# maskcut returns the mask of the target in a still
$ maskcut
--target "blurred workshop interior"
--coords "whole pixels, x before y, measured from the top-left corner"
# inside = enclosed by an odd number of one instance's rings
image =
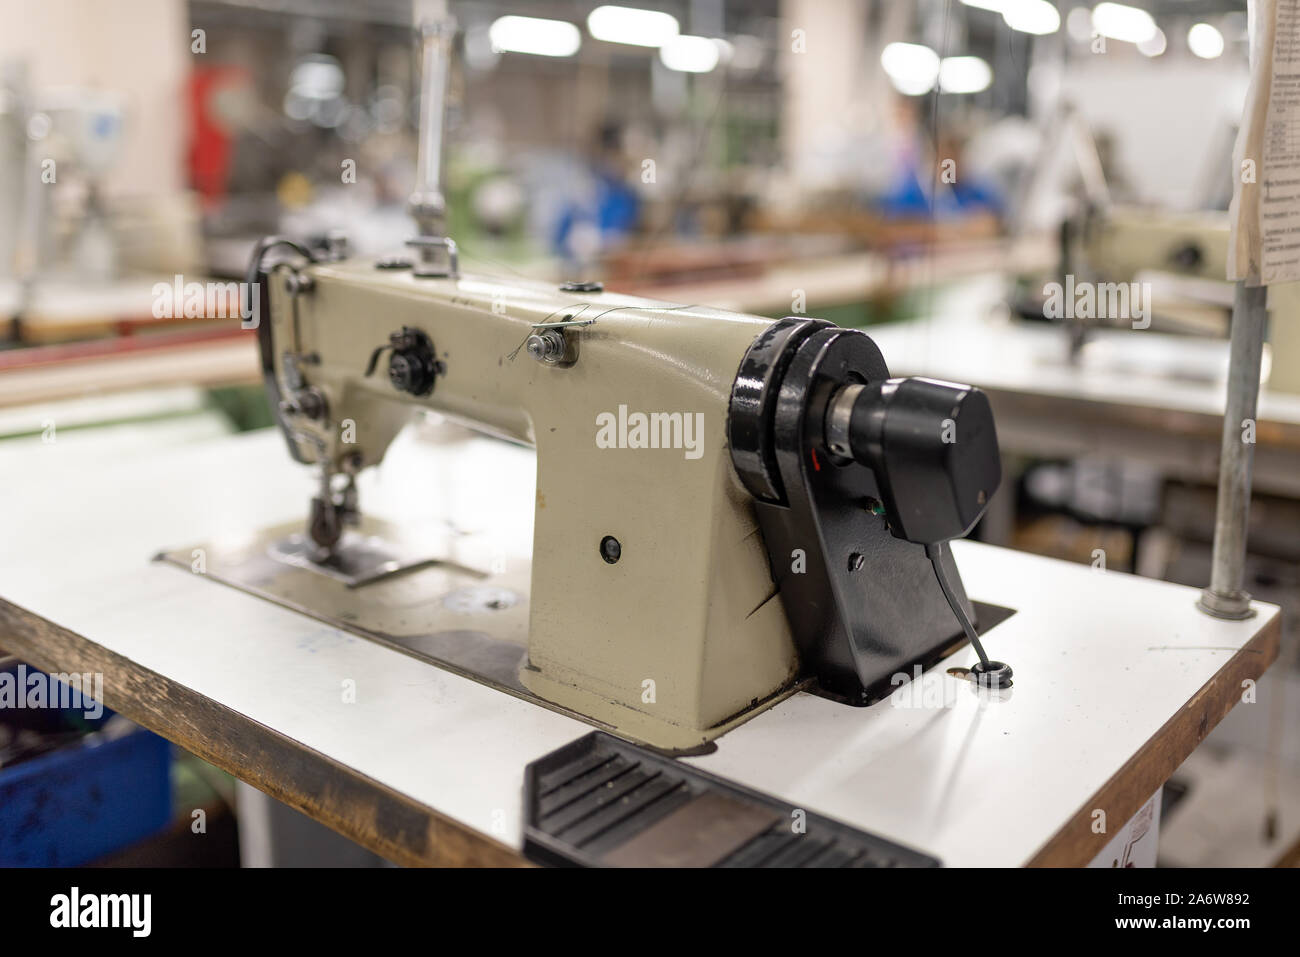
[[[971,383],[987,391],[997,416],[1004,480],[973,538],[1092,567],[1198,587],[1210,581],[1234,285],[1226,279],[1236,137],[1250,78],[1247,0],[635,0],[634,9],[586,0],[452,0],[456,28],[447,83],[443,180],[448,222],[464,272],[598,282],[618,292],[775,318],[802,314],[869,331],[895,373]],[[239,286],[260,236],[293,236],[310,248],[374,256],[401,249],[412,234],[408,204],[419,156],[420,62],[409,0],[0,0],[0,289],[0,459],[10,495],[49,491],[32,509],[59,507],[60,469],[92,473],[158,450],[273,427],[254,332],[242,319]],[[383,859],[120,716],[0,711],[0,845],[14,860],[83,863],[383,865]],[[1276,285],[1259,401],[1245,586],[1254,598],[1283,606],[1281,654],[1257,687],[1258,705],[1234,709],[1168,780],[1158,816],[1162,866],[1300,864],[1300,325],[1295,286]],[[92,814],[73,800],[34,808],[44,774],[155,782],[84,832],[62,821]],[[1083,308],[1074,288],[1085,283],[1124,294],[1123,309]],[[0,595],[24,558],[7,553],[0,563]],[[16,837],[23,809],[45,823]],[[193,809],[201,809],[209,839],[197,842]],[[0,651],[0,671],[26,667]]]

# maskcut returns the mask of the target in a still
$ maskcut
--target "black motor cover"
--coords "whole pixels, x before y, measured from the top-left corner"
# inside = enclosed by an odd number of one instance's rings
[[[855,704],[865,704],[891,691],[898,674],[911,678],[913,665],[932,662],[962,639],[962,631],[937,582],[921,535],[961,535],[973,525],[998,484],[996,438],[986,400],[978,390],[925,380],[891,380],[879,350],[866,334],[804,318],[786,318],[774,324],[748,349],[733,386],[728,427],[733,463],[752,495],[776,583],[806,672],[815,677],[822,691]],[[826,446],[825,425],[830,402],[846,386],[859,386],[850,425],[851,455],[837,455]],[[975,617],[949,553],[944,552],[945,571],[967,613]],[[956,443],[942,441],[941,429],[952,426],[964,437]]]

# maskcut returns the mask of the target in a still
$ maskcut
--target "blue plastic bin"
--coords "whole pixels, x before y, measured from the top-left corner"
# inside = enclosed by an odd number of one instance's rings
[[[94,745],[82,741],[0,770],[0,866],[79,866],[144,838],[164,828],[171,821],[170,743],[143,728],[119,738]]]

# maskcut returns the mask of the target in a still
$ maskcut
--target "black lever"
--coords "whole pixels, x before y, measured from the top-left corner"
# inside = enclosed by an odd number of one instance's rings
[[[979,656],[981,662],[972,669],[980,683],[988,687],[1009,687],[1013,671],[1005,663],[989,660],[969,618],[948,581],[943,565],[945,542],[966,535],[982,517],[1001,480],[1000,458],[992,409],[986,394],[977,388],[913,376],[844,386],[833,397],[826,412],[826,441],[833,453],[855,459],[875,473],[892,535],[923,546],[947,602]]]

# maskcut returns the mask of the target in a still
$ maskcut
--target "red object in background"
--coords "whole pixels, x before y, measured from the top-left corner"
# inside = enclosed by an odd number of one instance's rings
[[[191,121],[187,160],[187,167],[191,185],[200,194],[205,211],[220,206],[226,195],[235,138],[216,103],[217,96],[233,87],[250,85],[251,77],[247,70],[236,66],[197,67],[190,74],[188,87],[189,113]]]

